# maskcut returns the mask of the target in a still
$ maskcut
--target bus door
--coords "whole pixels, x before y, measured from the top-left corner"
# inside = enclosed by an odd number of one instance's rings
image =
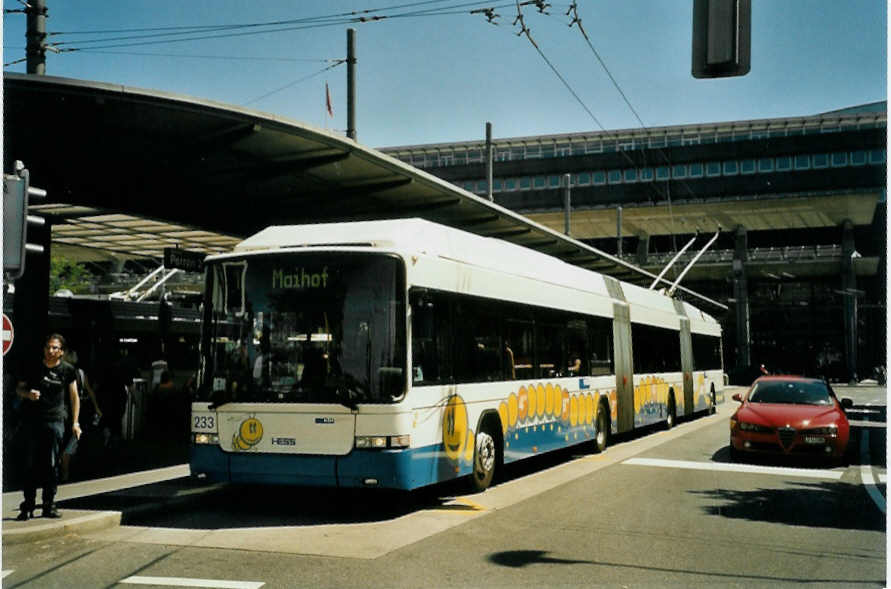
[[[632,357],[632,345],[630,315],[630,310],[628,304],[615,302],[613,306],[614,314],[613,334],[617,400],[618,432],[631,431],[634,427],[634,396]]]

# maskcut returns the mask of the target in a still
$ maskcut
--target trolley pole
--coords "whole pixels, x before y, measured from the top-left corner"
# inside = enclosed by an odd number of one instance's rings
[[[48,15],[46,0],[31,0],[25,9],[27,21],[26,30],[26,74],[45,75],[46,47],[46,19]]]
[[[356,115],[355,111],[356,105],[356,30],[350,27],[347,31],[347,130],[346,134],[348,138],[356,140],[357,136],[356,129]]]

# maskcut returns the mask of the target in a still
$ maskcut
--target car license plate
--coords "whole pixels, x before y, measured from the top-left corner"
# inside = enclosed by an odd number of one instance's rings
[[[825,443],[825,438],[820,436],[805,436],[804,439],[805,443],[810,444],[821,444]]]

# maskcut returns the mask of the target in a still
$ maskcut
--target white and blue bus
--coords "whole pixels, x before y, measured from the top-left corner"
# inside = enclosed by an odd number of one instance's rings
[[[418,219],[271,227],[241,242],[232,253],[207,257],[199,391],[192,408],[191,472],[218,481],[323,486],[413,489],[467,475],[475,490],[485,489],[503,464],[573,445],[589,444],[593,451],[603,451],[611,435],[661,421],[671,427],[677,417],[714,409],[715,397],[723,384],[720,326],[715,319],[687,303],[571,265],[526,248]]]

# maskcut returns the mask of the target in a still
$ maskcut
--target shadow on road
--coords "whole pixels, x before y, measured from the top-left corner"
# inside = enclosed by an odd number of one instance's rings
[[[885,518],[860,485],[834,481],[815,482],[788,482],[785,488],[760,488],[751,490],[723,489],[688,491],[711,500],[712,504],[703,506],[702,510],[707,514],[735,519],[803,526],[852,530],[885,531]]]

